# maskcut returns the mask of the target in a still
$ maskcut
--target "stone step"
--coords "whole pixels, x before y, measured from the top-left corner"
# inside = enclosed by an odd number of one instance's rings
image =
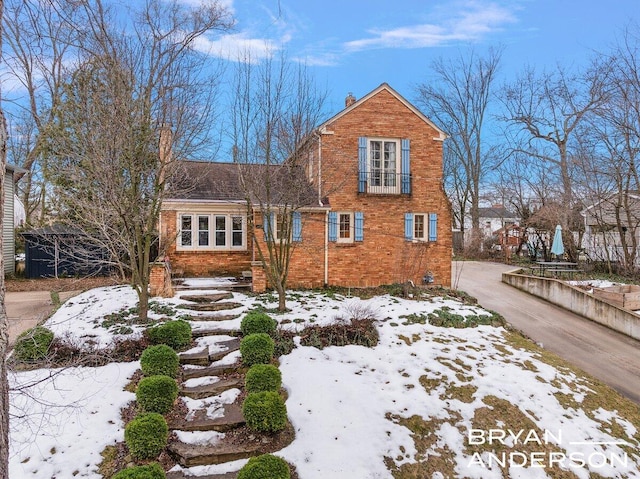
[[[177,306],[177,308],[203,312],[206,311],[215,311],[230,310],[239,308],[245,306],[241,303],[229,301],[221,301],[223,302],[207,303],[181,304]]]
[[[180,391],[180,395],[189,397],[193,399],[201,399],[222,394],[225,391],[234,388],[244,388],[244,382],[243,378],[239,377],[237,378],[232,378],[218,381],[218,382],[191,387],[182,387]]]
[[[234,329],[233,330],[227,329],[192,329],[192,337],[195,338],[210,336],[224,335],[229,336],[240,336],[242,331]]]
[[[205,346],[198,351],[186,353],[179,353],[179,359],[181,364],[186,364],[204,366],[208,366],[211,362],[209,358],[209,348]]]
[[[227,404],[223,406],[223,412],[222,416],[214,418],[207,417],[205,410],[197,411],[192,419],[188,420],[175,420],[170,422],[169,429],[173,430],[190,431],[209,431],[226,432],[244,425],[245,421],[240,406],[233,404]]]
[[[223,474],[219,474],[196,476],[190,475],[186,476],[182,471],[175,471],[171,472],[166,472],[166,479],[237,479],[238,475],[238,472],[231,472]]]
[[[233,292],[224,292],[222,293],[207,294],[197,295],[184,295],[180,296],[180,299],[197,303],[211,303],[220,301],[224,299],[233,299]]]
[[[168,448],[169,452],[177,461],[182,467],[190,467],[206,465],[213,465],[249,458],[259,454],[259,449],[258,445],[227,445],[223,444],[209,445],[192,445],[177,441],[169,443]]]
[[[180,364],[186,364],[203,366],[207,366],[211,363],[220,360],[230,353],[239,349],[240,345],[240,339],[231,339],[233,340],[222,341],[217,344],[226,349],[209,354],[209,349],[206,345],[197,351],[186,353],[179,353]]]
[[[232,320],[238,318],[241,314],[216,314],[214,315],[191,316],[185,317],[183,315],[183,318],[189,321],[203,321],[207,322],[216,321],[223,321]]]
[[[199,378],[209,376],[221,376],[236,373],[243,367],[240,363],[229,365],[219,365],[200,368],[183,368],[182,373],[182,380],[185,381],[189,379]]]

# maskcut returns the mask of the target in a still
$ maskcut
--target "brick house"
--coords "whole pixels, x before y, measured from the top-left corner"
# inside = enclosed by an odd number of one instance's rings
[[[421,285],[426,276],[433,284],[450,286],[452,249],[450,205],[442,187],[442,143],[447,136],[412,105],[387,84],[383,84],[357,101],[350,94],[343,110],[319,126],[304,145],[302,170],[308,187],[293,216],[292,241],[294,248],[289,266],[288,287],[319,287],[327,285],[362,287],[411,281]],[[208,163],[184,161],[185,176],[198,179],[194,186],[177,197],[163,201],[160,224],[161,250],[168,256],[173,270],[189,276],[218,275],[239,275],[244,271],[252,271],[254,291],[266,287],[261,263],[256,261],[256,245],[267,240],[266,234],[250,234],[249,228],[265,229],[269,222],[277,219],[262,218],[250,205],[240,185],[238,165],[231,163]]]

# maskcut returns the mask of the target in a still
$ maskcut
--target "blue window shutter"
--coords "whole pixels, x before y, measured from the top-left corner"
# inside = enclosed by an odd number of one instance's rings
[[[354,241],[363,241],[364,233],[364,216],[363,212],[355,212],[354,219],[355,217],[354,224]]]
[[[295,242],[302,242],[302,230],[301,217],[301,213],[296,211],[297,212],[293,212],[292,221],[293,221],[292,228],[292,240]]]
[[[429,241],[437,241],[437,214],[435,213],[430,213],[429,216]]]
[[[271,219],[270,215],[265,212],[263,212],[263,224],[264,240],[266,241],[270,241],[271,233]]]
[[[402,139],[401,142],[401,193],[406,194],[411,194],[410,169],[410,139]]]
[[[367,137],[359,137],[358,142],[358,159],[359,171],[358,192],[363,194],[366,190],[367,178]]]
[[[411,213],[405,213],[405,239],[408,240],[412,240],[413,238],[413,214]]]
[[[329,241],[337,241],[337,229],[338,231],[337,212],[329,212],[328,223],[328,236]]]

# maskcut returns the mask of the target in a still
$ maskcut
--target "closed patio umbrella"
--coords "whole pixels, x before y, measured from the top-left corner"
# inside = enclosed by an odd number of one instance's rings
[[[555,231],[554,237],[552,245],[550,252],[558,257],[562,256],[564,253],[564,247],[562,239],[562,229],[561,225],[557,225]]]

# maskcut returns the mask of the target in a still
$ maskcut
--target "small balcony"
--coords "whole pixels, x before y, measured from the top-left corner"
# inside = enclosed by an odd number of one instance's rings
[[[380,170],[371,172],[359,172],[359,183],[358,192],[362,193],[378,195],[410,195],[412,179],[410,173],[389,173]]]

